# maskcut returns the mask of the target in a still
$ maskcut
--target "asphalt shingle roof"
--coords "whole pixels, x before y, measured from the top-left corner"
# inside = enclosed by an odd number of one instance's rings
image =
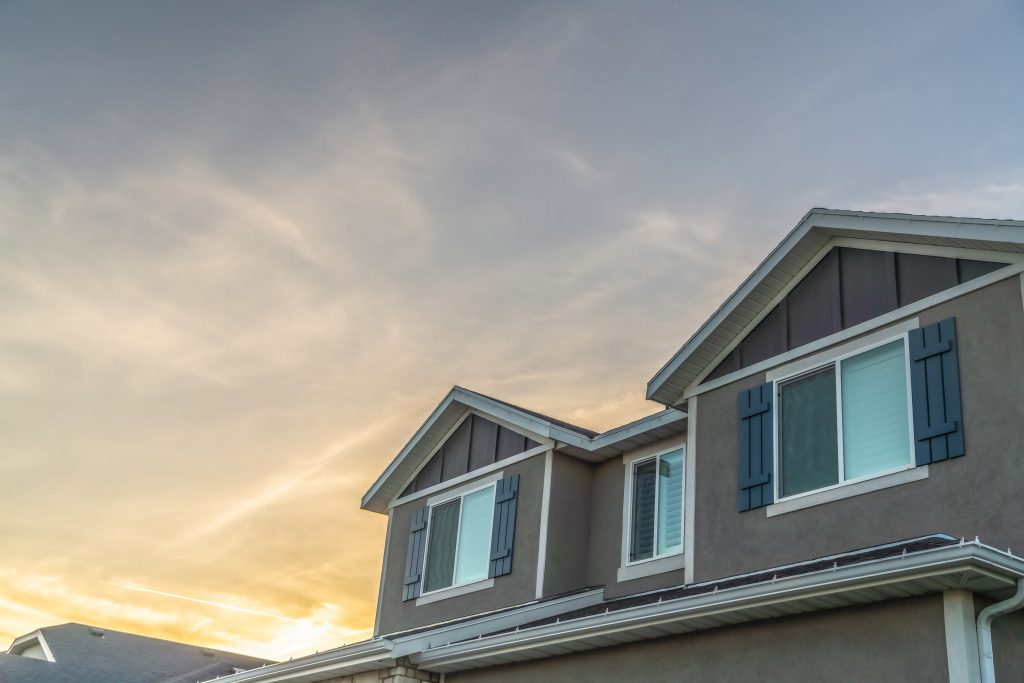
[[[206,680],[234,672],[235,668],[250,669],[266,664],[268,660],[176,642],[72,623],[40,629],[56,661],[49,662],[16,655],[0,654],[0,683],[177,683],[185,681]],[[103,634],[94,636],[94,630]]]

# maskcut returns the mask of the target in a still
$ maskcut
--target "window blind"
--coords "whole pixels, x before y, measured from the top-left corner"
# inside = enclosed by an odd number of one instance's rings
[[[841,361],[841,376],[844,466],[845,479],[854,479],[910,465],[909,447],[909,420],[907,402],[906,367],[903,339]]]

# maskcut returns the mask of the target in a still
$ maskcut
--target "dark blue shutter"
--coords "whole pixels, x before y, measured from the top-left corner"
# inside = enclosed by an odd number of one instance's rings
[[[740,512],[764,506],[773,503],[772,477],[773,465],[772,411],[773,397],[772,382],[740,392],[738,400],[739,417],[738,508]]]
[[[426,538],[430,507],[428,506],[415,511],[412,518],[409,538],[402,599],[404,601],[410,600],[419,597],[421,590],[421,581],[424,562],[424,552],[426,544]]]
[[[496,482],[496,487],[489,571],[489,577],[493,577],[505,575],[511,572],[512,555],[515,531],[516,503],[518,489],[519,475],[515,474]]]
[[[919,466],[965,455],[965,447],[961,401],[955,318],[950,318],[909,332],[909,348],[915,441],[915,462]]]

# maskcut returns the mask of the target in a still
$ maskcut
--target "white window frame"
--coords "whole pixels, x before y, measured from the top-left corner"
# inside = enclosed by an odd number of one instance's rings
[[[630,459],[626,464],[625,523],[623,530],[623,558],[622,567],[626,568],[654,562],[683,554],[685,549],[686,493],[687,488],[686,473],[686,445],[684,443]],[[680,516],[680,544],[677,550],[660,554],[655,553],[652,557],[634,561],[630,560],[632,540],[633,490],[634,474],[636,467],[651,460],[659,460],[662,456],[677,451],[682,451],[682,482]],[[654,524],[655,542],[654,546],[657,551],[658,509],[659,488],[656,480],[655,491],[655,513]]]
[[[791,372],[782,368],[771,376],[774,403],[773,418],[773,484],[774,502],[779,503],[834,490],[915,468],[915,441],[909,353],[909,327],[897,333],[890,329],[843,346],[829,354],[815,356],[812,363],[793,363]],[[904,349],[904,364],[908,429],[908,462],[903,465],[853,479],[845,479],[841,362],[901,339]],[[782,473],[779,443],[782,410],[780,398],[780,386],[797,379],[814,374],[831,366],[835,374],[838,471],[839,479],[838,483],[781,498],[780,484]]]
[[[487,541],[487,554],[490,555],[490,549],[493,533],[493,499],[496,494],[496,481],[501,478],[500,473],[495,477],[490,477],[486,480],[469,485],[428,500],[429,511],[421,570],[421,579],[424,587],[427,577],[426,572],[430,549],[430,535],[434,508],[441,506],[457,499],[462,499],[467,496],[488,488],[495,490],[492,496],[492,522]],[[451,585],[429,591],[421,591],[420,598],[432,596],[466,587],[487,582],[489,577],[456,583],[455,578],[455,572],[453,567],[453,581]],[[457,567],[458,559],[458,545],[461,535],[461,522],[462,502],[460,508],[453,561]],[[480,586],[485,589],[490,586]]]

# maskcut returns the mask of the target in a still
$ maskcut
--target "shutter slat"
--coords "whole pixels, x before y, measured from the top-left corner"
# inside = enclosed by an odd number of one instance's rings
[[[773,387],[771,382],[739,393],[738,401],[739,425],[738,507],[741,512],[771,504],[773,500],[772,482],[773,458],[772,419]]]
[[[512,560],[519,475],[515,474],[496,483],[494,516],[493,521],[489,571],[488,575],[492,578],[510,573]]]
[[[426,506],[416,511],[413,515],[411,523],[403,590],[403,602],[419,597],[421,591],[424,548],[425,548],[427,523],[429,519],[430,507]]]
[[[911,331],[908,338],[911,366],[911,388],[915,438],[915,462],[919,466],[962,456],[965,452],[955,318],[945,320]]]

